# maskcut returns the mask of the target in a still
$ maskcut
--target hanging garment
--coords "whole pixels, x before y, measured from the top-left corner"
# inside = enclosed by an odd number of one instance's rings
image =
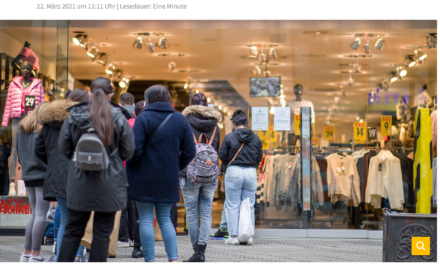
[[[437,205],[437,185],[436,181],[437,173],[437,165],[436,161],[437,159],[436,156],[433,160],[433,204],[436,205]]]
[[[400,160],[402,176],[403,185],[404,189],[404,197],[405,201],[404,208],[415,208],[414,198],[413,181],[413,160],[409,159],[402,150],[398,152],[392,152],[393,155]]]
[[[328,188],[327,169],[327,160],[322,156],[313,156],[315,157],[319,167],[322,181],[323,191],[323,197],[324,201],[329,202],[330,200],[328,193]]]
[[[432,142],[432,150],[435,150],[437,145],[437,110],[434,110],[431,114],[431,124]]]
[[[293,176],[294,169],[294,165],[295,165],[300,156],[301,155],[296,155],[284,154],[286,155],[281,155],[276,158],[273,169],[274,171],[275,184],[271,184],[271,189],[270,191],[271,195],[270,199],[275,202],[273,205],[281,205],[281,202],[287,200],[289,192],[289,187],[290,181]]]
[[[273,166],[274,160],[276,156],[268,156],[265,160],[265,169],[264,171],[265,175],[263,183],[263,192],[264,194],[261,200],[267,204],[269,204],[271,202],[269,198],[271,194],[270,193],[271,185],[273,182]]]

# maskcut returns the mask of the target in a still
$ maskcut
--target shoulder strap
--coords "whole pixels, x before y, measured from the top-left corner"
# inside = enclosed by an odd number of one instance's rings
[[[203,133],[201,133],[199,137],[199,139],[198,143],[201,143],[203,135],[205,138],[207,144],[209,141],[207,136]]]
[[[243,142],[239,149],[233,158],[229,163],[228,166],[230,166],[232,162],[236,159],[237,155],[239,154],[242,149],[243,145],[244,147],[245,142]]]
[[[174,113],[172,113],[168,115],[162,122],[159,126],[151,135],[148,140],[148,141],[151,140],[152,137],[165,125],[172,115]]]
[[[215,137],[217,125],[216,125],[212,134],[211,138],[208,143],[210,145],[212,145],[213,141]]]

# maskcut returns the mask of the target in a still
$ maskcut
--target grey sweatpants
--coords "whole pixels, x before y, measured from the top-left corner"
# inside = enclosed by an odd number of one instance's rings
[[[26,187],[27,191],[29,195],[29,201],[31,206],[32,214],[31,218],[27,224],[25,234],[25,250],[35,250],[39,251],[41,249],[41,245],[45,230],[46,226],[46,216],[50,206],[50,202],[43,199],[43,187]]]

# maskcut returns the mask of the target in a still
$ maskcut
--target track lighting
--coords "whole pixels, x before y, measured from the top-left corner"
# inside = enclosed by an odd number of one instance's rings
[[[94,60],[98,53],[98,48],[97,50],[96,46],[92,46],[89,50],[88,48],[87,55]]]
[[[168,43],[166,38],[165,37],[161,37],[163,38],[160,38],[158,45],[160,49],[166,49],[168,47]]]
[[[426,51],[425,53],[422,49],[418,48],[420,49],[416,49],[415,52],[415,54],[417,58],[419,61],[422,60],[426,59],[427,57]]]
[[[417,62],[419,65],[423,65],[425,61],[426,60],[417,60]]]
[[[107,54],[105,53],[98,53],[95,60],[98,64],[105,65],[107,64],[108,58]]]
[[[385,42],[383,38],[380,38],[376,41],[375,46],[378,50],[383,50],[384,48],[384,42]]]
[[[176,65],[176,63],[174,62],[170,62],[168,65],[168,69],[171,71],[173,71],[175,69]]]
[[[253,73],[255,75],[261,75],[262,71],[261,73],[261,70],[259,66],[254,66]]]
[[[115,71],[115,67],[113,63],[109,63],[106,68],[105,71],[108,75],[113,75],[114,71]]]
[[[189,88],[188,87],[188,83],[185,83],[184,88],[185,89]]]
[[[112,80],[119,81],[120,81],[123,75],[123,71],[118,69],[119,70],[115,70],[113,75],[112,76]]]
[[[354,50],[357,50],[359,46],[360,44],[361,46],[361,42],[360,38],[356,38],[354,42],[351,42],[353,43],[349,46]]]
[[[138,49],[142,49],[143,44],[142,37],[140,36],[138,36],[134,42],[133,44],[133,48]]]
[[[277,53],[275,48],[271,48],[269,52],[270,55],[272,59],[277,59],[278,58]]]
[[[382,86],[385,92],[387,92],[389,90],[390,86],[391,85],[387,82],[389,81],[384,80],[382,83]]]
[[[351,71],[349,74],[349,77],[347,81],[348,81],[348,85],[351,87],[352,86],[354,81],[352,77],[351,76]]]
[[[416,62],[413,55],[408,55],[407,57],[406,55],[405,61],[405,65],[408,67],[413,67],[416,63]]]
[[[396,80],[397,82],[398,76],[397,72],[393,71],[389,73],[389,75],[390,83],[394,83]]]
[[[248,54],[249,58],[257,58],[258,56],[258,50],[256,46],[252,46],[250,47],[249,56]]]
[[[267,55],[264,53],[260,53],[258,57],[259,57],[259,61],[262,63],[266,63],[267,61]]]
[[[428,49],[436,48],[437,42],[436,34],[431,34],[425,38],[427,38],[427,45]]]
[[[359,73],[360,73],[361,69],[361,65],[359,64],[354,64],[353,66],[354,72]]]
[[[400,77],[405,77],[407,75],[407,71],[404,67],[403,69],[403,66],[398,66],[396,69],[398,74],[399,74]]]
[[[87,45],[88,39],[87,35],[79,34],[77,34],[72,40],[75,45],[80,46],[87,49]]]
[[[128,78],[124,77],[123,77],[121,81],[119,83],[119,87],[123,88],[128,89],[130,82],[130,80]]]
[[[370,54],[371,52],[372,45],[370,43],[369,45],[369,40],[367,40],[367,44],[364,45],[364,50],[366,54]]]
[[[155,44],[151,42],[151,38],[148,46],[150,54],[151,53],[155,52],[154,51]]]

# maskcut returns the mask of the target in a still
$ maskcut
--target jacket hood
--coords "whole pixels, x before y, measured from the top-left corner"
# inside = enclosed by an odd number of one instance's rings
[[[45,102],[40,105],[38,109],[37,115],[37,119],[39,123],[43,125],[47,123],[50,123],[58,121],[59,122],[64,122],[70,114],[67,110],[69,108],[79,103],[65,100],[56,100],[52,102]]]
[[[126,106],[122,106],[122,108],[124,108],[131,116],[132,119],[134,116],[135,110],[135,106],[133,105],[128,105]]]
[[[17,76],[13,78],[13,82],[20,87],[21,87],[21,83],[23,79],[23,77],[21,76]],[[41,84],[41,80],[36,78],[29,78],[32,80],[32,84],[28,87],[33,87],[37,85],[37,84]]]
[[[193,127],[197,130],[201,132],[209,132],[214,129],[218,122],[221,122],[223,116],[215,109],[204,106],[197,105],[186,107],[182,114],[187,118],[187,120],[191,125]]]
[[[253,138],[255,135],[252,130],[250,130],[246,128],[239,128],[241,129],[237,129],[233,132],[236,138],[242,143],[244,142],[247,143],[251,142]]]

